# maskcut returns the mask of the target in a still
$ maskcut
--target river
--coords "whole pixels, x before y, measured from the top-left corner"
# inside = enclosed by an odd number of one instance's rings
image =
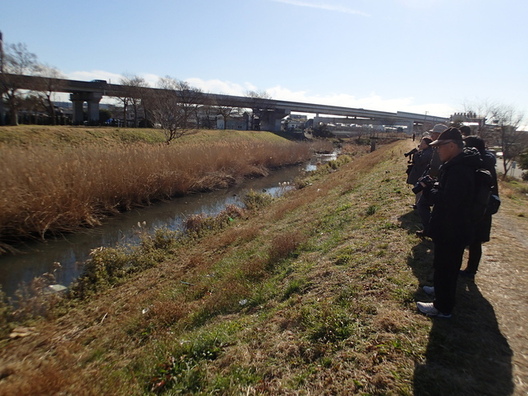
[[[248,190],[262,191],[274,196],[279,196],[289,189],[295,178],[303,172],[317,169],[315,164],[336,158],[333,156],[316,156],[307,164],[289,167],[275,171],[266,177],[247,180],[240,185],[224,190],[191,195],[133,210],[105,220],[102,226],[88,229],[75,233],[62,235],[60,238],[50,239],[44,242],[36,241],[17,246],[18,254],[0,256],[0,285],[7,296],[13,296],[18,287],[47,272],[52,271],[55,262],[60,263],[61,269],[56,273],[57,283],[67,286],[81,274],[84,262],[88,259],[91,251],[98,247],[114,247],[118,245],[138,242],[137,231],[140,223],[142,230],[152,231],[163,227],[181,231],[184,219],[190,215],[201,213],[208,215],[215,215],[222,211],[228,204],[243,205],[241,200]]]

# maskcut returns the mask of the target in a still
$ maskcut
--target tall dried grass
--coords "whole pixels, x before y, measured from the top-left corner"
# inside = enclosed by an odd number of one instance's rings
[[[310,156],[309,145],[289,142],[259,142],[242,141],[238,142],[193,143],[182,146],[150,145],[144,144],[103,146],[99,145],[88,145],[83,147],[7,146],[0,147],[0,168],[2,173],[0,179],[0,242],[8,242],[30,236],[44,237],[48,233],[69,232],[81,226],[93,226],[98,224],[103,216],[150,203],[154,201],[199,191],[223,188],[234,183],[246,176],[265,175],[270,168],[302,162]]]

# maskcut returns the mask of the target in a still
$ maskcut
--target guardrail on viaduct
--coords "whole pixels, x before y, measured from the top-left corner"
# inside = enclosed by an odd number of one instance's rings
[[[394,125],[408,125],[408,131],[412,131],[415,124],[420,123],[448,123],[450,118],[396,111],[396,113],[355,108],[316,104],[218,94],[204,93],[193,98],[197,104],[220,106],[227,106],[252,109],[254,113],[260,117],[262,130],[280,131],[281,125],[281,120],[292,112],[309,113],[345,117],[352,123],[356,120],[375,120]],[[110,84],[103,80],[95,80],[90,82],[64,79],[5,74],[8,78],[16,82],[17,88],[40,91],[52,90],[56,92],[70,93],[70,99],[73,104],[73,123],[82,123],[84,102],[88,103],[88,117],[90,121],[99,121],[99,103],[103,96],[120,97],[134,97],[139,98],[146,93],[155,94],[164,90],[157,88],[142,88],[140,92],[130,87],[116,84]]]

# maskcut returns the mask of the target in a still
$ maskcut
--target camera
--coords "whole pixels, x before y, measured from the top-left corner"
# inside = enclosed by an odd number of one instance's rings
[[[405,158],[406,157],[410,157],[409,156],[414,154],[419,151],[418,150],[418,149],[415,148],[410,151],[406,153],[404,153]]]
[[[419,178],[417,182],[412,189],[413,194],[417,194],[421,192],[425,189],[429,189],[433,187],[435,181],[431,176],[427,175],[424,176],[420,178]]]

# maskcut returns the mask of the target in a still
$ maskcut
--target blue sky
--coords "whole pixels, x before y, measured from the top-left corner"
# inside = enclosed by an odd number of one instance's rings
[[[92,0],[88,2],[76,0],[0,0],[0,26],[5,44],[24,43],[40,62],[56,67],[69,78],[82,80],[105,79],[117,84],[122,74],[143,76],[154,86],[159,76],[167,76],[186,81],[206,92],[243,95],[249,90],[266,91],[275,99],[299,101],[389,111],[409,111],[444,116],[488,103],[512,106],[528,116],[528,1],[520,0],[153,0]]]

